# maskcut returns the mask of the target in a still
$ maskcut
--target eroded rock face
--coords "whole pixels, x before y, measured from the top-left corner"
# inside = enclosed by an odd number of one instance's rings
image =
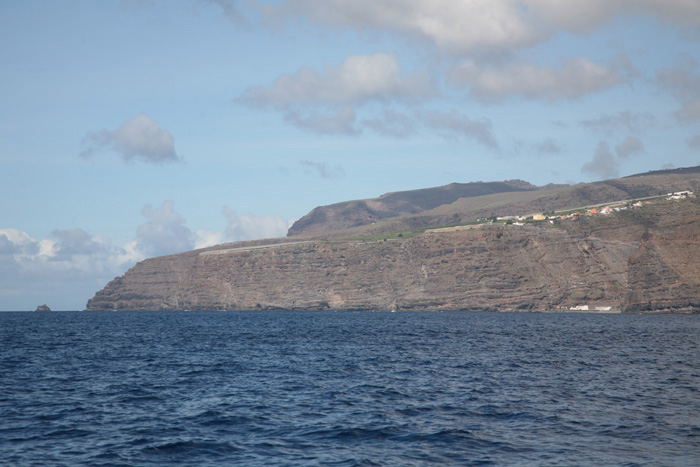
[[[615,216],[556,226],[484,226],[476,229],[423,235],[411,238],[367,243],[352,241],[311,241],[285,244],[263,249],[219,248],[145,260],[98,292],[87,304],[87,310],[450,310],[549,311],[585,305],[632,311],[686,310],[700,306],[700,204],[693,202],[680,211],[653,211],[651,217]]]

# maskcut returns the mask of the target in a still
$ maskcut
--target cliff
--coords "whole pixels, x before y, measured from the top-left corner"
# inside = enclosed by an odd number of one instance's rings
[[[698,199],[675,202],[668,201],[605,216],[583,217],[578,221],[559,221],[519,226],[491,224],[465,229],[389,238],[335,240],[321,239],[277,239],[273,242],[239,243],[145,260],[98,292],[87,304],[87,310],[463,310],[541,311],[562,310],[579,306],[604,307],[626,311],[685,311],[700,307],[700,203]]]

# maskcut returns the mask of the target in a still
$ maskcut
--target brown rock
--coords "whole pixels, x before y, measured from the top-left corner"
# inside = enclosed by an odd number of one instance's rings
[[[585,305],[610,307],[626,311],[675,311],[700,307],[700,205],[696,200],[648,207],[645,216],[621,213],[538,227],[497,225],[376,242],[314,240],[296,243],[290,239],[269,248],[258,248],[261,243],[228,245],[143,261],[98,292],[87,304],[87,310],[447,310],[549,311]]]

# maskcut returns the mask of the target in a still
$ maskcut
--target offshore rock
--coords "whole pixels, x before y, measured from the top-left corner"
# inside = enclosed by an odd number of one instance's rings
[[[262,242],[221,245],[213,248],[145,260],[98,292],[87,304],[87,310],[308,310],[563,311],[583,306],[614,311],[698,311],[700,306],[700,204],[695,200],[679,203],[670,203],[574,221],[521,226],[493,225],[376,242],[315,240],[297,241],[280,239],[265,247]]]

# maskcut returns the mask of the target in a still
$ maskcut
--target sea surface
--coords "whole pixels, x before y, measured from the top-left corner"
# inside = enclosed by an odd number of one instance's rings
[[[0,466],[121,466],[159,465],[328,466],[549,465],[700,466],[700,315],[497,314],[493,313],[174,312],[55,312],[47,313],[0,313]]]

